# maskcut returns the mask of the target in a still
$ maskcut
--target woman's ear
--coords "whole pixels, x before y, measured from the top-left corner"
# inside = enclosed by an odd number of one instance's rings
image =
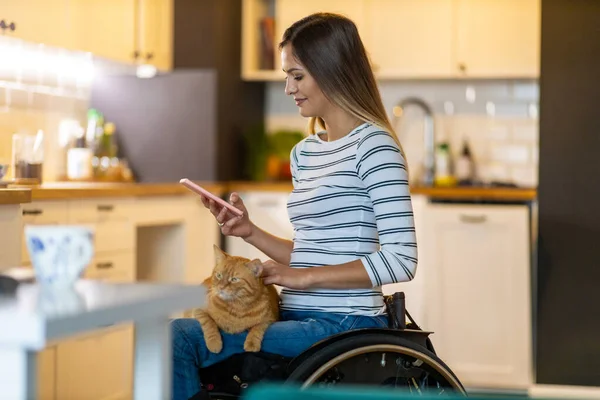
[[[255,259],[247,263],[247,267],[248,267],[255,277],[260,277],[262,273],[263,269],[263,267],[262,263],[259,259]]]

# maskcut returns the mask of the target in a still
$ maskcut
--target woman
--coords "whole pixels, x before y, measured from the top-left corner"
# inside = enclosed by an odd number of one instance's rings
[[[416,241],[405,158],[385,112],[366,52],[353,22],[339,15],[320,13],[303,18],[287,29],[279,46],[286,79],[285,93],[293,97],[301,115],[310,118],[309,136],[297,144],[291,152],[293,191],[289,197],[288,212],[296,234],[293,241],[281,239],[262,230],[251,222],[242,200],[233,192],[230,198],[231,203],[245,212],[243,217],[235,217],[211,201],[203,200],[218,222],[224,235],[239,236],[272,258],[264,264],[264,283],[282,286],[281,321],[270,326],[263,339],[262,351],[294,357],[325,337],[351,329],[386,326],[385,308],[380,287],[385,284],[408,281],[414,277],[417,261]],[[191,318],[173,321],[174,399],[187,399],[201,389],[197,369],[211,365],[243,350],[245,334],[223,335],[223,351],[218,355],[207,351],[199,323]]]

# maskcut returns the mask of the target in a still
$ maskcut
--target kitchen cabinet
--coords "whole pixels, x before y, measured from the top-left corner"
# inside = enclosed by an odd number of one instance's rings
[[[275,7],[275,40],[277,45],[283,36],[285,29],[298,20],[311,14],[317,12],[327,12],[338,13],[346,16],[354,21],[361,35],[362,35],[366,24],[365,15],[366,4],[365,0],[305,0],[301,1],[293,0],[276,0]],[[278,50],[275,53],[275,71],[281,71],[281,61]]]
[[[422,249],[427,258],[423,260],[419,257],[419,269],[425,274],[426,314],[422,327],[435,332],[432,339],[437,352],[467,387],[523,389],[532,383],[531,371],[532,361],[530,266],[530,217],[527,205],[483,205],[429,204],[427,211],[425,226],[425,239]]]
[[[173,5],[173,0],[140,0],[140,5],[139,26],[138,30],[139,40],[139,62],[150,64],[163,71],[168,71],[172,69],[173,59],[173,20],[174,16]]]
[[[69,34],[69,22],[70,0],[0,0],[0,24],[3,20],[5,28],[1,29],[0,33],[9,36],[36,43],[42,43],[49,46],[64,46],[70,42],[71,38]]]
[[[136,0],[70,0],[71,32],[76,35],[73,49],[90,52],[97,56],[120,62],[131,64],[135,60],[134,56],[137,46],[136,35],[137,25],[137,9]]]
[[[132,397],[133,346],[133,326],[108,328],[104,332],[87,335],[60,342],[56,351],[55,377],[56,399],[88,399],[92,400],[125,399]]]
[[[508,78],[513,77],[535,77],[539,75],[541,37],[541,0],[456,0],[456,63],[461,75],[474,78],[495,76]]]
[[[2,238],[0,248],[0,270],[12,267],[18,264],[20,254],[19,250],[22,244],[22,235],[6,234]],[[22,225],[21,208],[21,204],[7,204],[0,206],[0,233],[5,232],[19,232]]]
[[[0,20],[5,22],[4,34],[33,43],[41,43],[50,46],[92,53],[96,56],[128,65],[141,64],[152,64],[160,70],[167,71],[172,68],[173,16],[173,0],[0,0]]]
[[[213,265],[213,245],[220,242],[220,233],[213,217],[195,195],[180,195],[137,198],[133,197],[71,198],[60,200],[37,200],[28,204],[2,207],[2,211],[14,208],[14,216],[19,217],[16,223],[11,222],[14,231],[23,230],[26,224],[48,225],[71,224],[91,226],[94,230],[95,256],[84,272],[84,278],[120,282],[133,282],[141,278],[171,282],[201,283],[211,273]],[[38,399],[47,400],[70,399],[110,400],[132,398],[134,329],[132,324],[123,324],[84,334],[54,343],[38,353]],[[21,265],[31,265],[26,247],[15,240],[17,251],[12,253],[21,256]],[[0,213],[0,227],[10,227],[4,224]],[[5,266],[17,265],[19,261],[15,260]]]
[[[450,76],[454,73],[453,56],[453,2],[446,0],[430,0],[426,1],[404,0],[373,0],[366,9],[367,20],[369,23],[366,29],[365,45],[370,55],[375,72],[378,77],[393,77],[397,76],[418,77],[445,77]]]
[[[323,1],[315,0],[300,2],[289,0],[244,0],[242,56],[242,78],[248,80],[282,80],[279,56],[276,51],[274,70],[258,70],[260,47],[259,21],[261,17],[272,13],[275,19],[275,43],[279,42],[285,29],[293,22],[314,12],[324,11],[340,13],[349,17],[356,23],[372,63],[377,79],[427,79],[486,78],[495,79],[518,78],[534,78],[539,76],[541,0],[349,0]]]
[[[160,70],[170,70],[172,66],[172,48],[173,0],[71,0],[71,32],[79,37],[73,49],[88,51],[95,55],[111,60],[128,64],[152,64]]]
[[[37,395],[39,400],[55,400],[55,390],[56,390],[54,374],[54,368],[56,361],[56,346],[50,346],[45,349],[37,353],[38,367],[37,365],[38,382]]]

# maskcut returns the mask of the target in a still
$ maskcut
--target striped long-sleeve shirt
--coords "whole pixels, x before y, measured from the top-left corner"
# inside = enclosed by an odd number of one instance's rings
[[[342,138],[331,142],[324,141],[317,135],[311,135],[297,144],[291,152],[291,162],[293,189],[288,201],[288,213],[294,229],[294,243],[290,266],[294,268],[315,268],[345,263],[359,259],[363,264],[372,282],[372,289],[311,289],[302,291],[285,289],[281,293],[283,310],[300,310],[323,311],[349,314],[375,315],[381,313],[384,308],[381,286],[390,283],[409,281],[414,277],[417,263],[417,250],[412,207],[404,158],[393,138],[379,127],[366,122]]]

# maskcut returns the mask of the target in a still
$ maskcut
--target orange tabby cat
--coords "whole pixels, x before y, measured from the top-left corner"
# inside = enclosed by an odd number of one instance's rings
[[[208,287],[207,304],[206,308],[194,310],[194,317],[200,322],[207,347],[212,353],[219,353],[222,349],[222,339],[219,329],[228,333],[238,333],[248,330],[248,334],[244,344],[244,350],[250,352],[256,352],[260,350],[264,334],[269,325],[279,319],[279,296],[273,285],[265,286],[260,277],[262,270],[262,264],[260,260],[252,260],[227,254],[215,245],[215,265],[212,276],[206,279],[203,283]]]

